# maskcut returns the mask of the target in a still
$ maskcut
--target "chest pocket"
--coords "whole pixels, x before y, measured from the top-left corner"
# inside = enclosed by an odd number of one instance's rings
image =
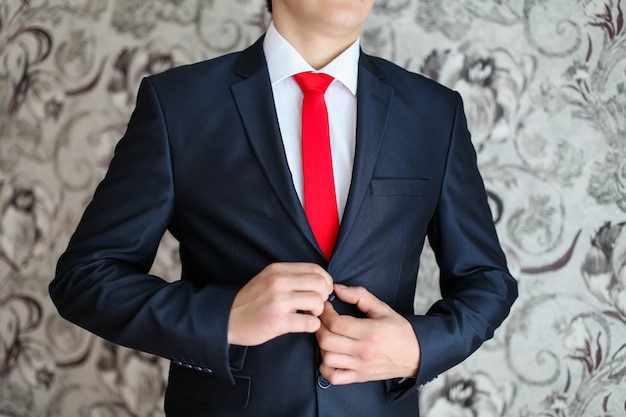
[[[413,196],[426,195],[430,194],[431,182],[431,178],[373,178],[370,184],[370,190],[372,195],[379,196]]]

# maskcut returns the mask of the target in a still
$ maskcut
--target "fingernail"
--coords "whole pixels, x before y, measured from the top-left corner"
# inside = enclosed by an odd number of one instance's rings
[[[349,287],[343,284],[334,284],[338,287],[344,289],[348,288]]]

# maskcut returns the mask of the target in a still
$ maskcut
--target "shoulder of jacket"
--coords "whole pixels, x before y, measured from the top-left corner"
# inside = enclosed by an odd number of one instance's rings
[[[364,54],[364,57],[384,81],[400,92],[404,91],[411,92],[416,89],[426,94],[432,94],[439,95],[448,99],[456,98],[457,93],[436,81],[424,75],[409,70],[395,63],[380,57]]]

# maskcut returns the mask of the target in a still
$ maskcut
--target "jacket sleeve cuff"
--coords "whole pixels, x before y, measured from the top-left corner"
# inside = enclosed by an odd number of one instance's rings
[[[386,381],[386,396],[388,401],[391,402],[396,401],[408,396],[417,392],[417,387],[416,382],[417,380],[414,376],[409,378],[397,378]]]

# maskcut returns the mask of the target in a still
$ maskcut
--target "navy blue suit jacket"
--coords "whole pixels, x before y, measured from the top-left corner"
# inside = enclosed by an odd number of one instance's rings
[[[498,242],[459,95],[434,82],[380,59],[362,54],[359,63],[356,155],[351,187],[334,254],[328,264],[318,248],[294,188],[282,144],[261,39],[247,50],[148,77],[141,84],[134,112],[109,168],[60,261],[49,291],[62,316],[115,343],[159,355],[172,361],[165,405],[168,416],[252,416],[256,417],[371,416],[418,416],[417,387],[465,359],[487,339],[506,316],[517,293]],[[237,291],[268,264],[278,261],[314,262],[326,267],[336,283],[364,287],[410,320],[421,345],[421,366],[416,380],[400,385],[391,380],[322,388],[318,384],[319,351],[314,334],[288,334],[256,347],[228,346],[227,330],[230,308]],[[442,297],[426,315],[414,315],[413,304],[420,254],[427,235],[440,263]],[[167,229],[179,240],[183,276],[172,284],[148,274],[161,237]],[[353,307],[334,300],[336,310],[346,314],[359,314]]]

